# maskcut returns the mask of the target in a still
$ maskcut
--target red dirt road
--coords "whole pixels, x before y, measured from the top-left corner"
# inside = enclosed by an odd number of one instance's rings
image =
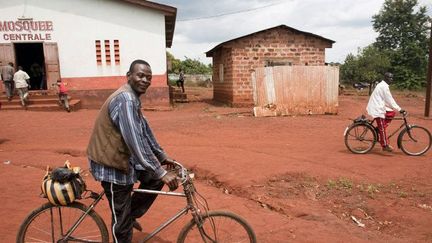
[[[255,229],[259,242],[432,242],[432,231],[430,224],[432,220],[432,151],[421,157],[406,156],[399,149],[392,153],[383,153],[377,145],[371,153],[364,155],[354,155],[347,150],[343,142],[343,131],[353,118],[363,113],[368,98],[364,96],[340,96],[340,114],[265,118],[254,118],[248,109],[215,106],[205,102],[194,102],[178,105],[170,111],[144,111],[157,138],[169,155],[195,170],[197,177],[197,189],[208,198],[211,209],[226,209],[242,215]],[[97,110],[80,110],[72,113],[51,112],[0,111],[0,188],[2,195],[0,202],[0,242],[14,242],[19,225],[28,213],[47,200],[38,197],[40,191],[40,184],[46,165],[61,166],[67,159],[74,165],[88,169],[85,150],[96,115]],[[159,197],[149,214],[139,220],[147,233],[183,205],[181,199]],[[403,108],[410,112],[409,121],[426,127],[432,131],[432,120],[423,118],[424,97],[400,95],[395,98]],[[179,222],[162,232],[153,242],[174,242],[183,223]],[[99,204],[96,210],[109,225],[110,219],[106,200]],[[91,189],[99,190],[100,186],[88,175],[85,180]],[[352,220],[351,215],[362,221],[366,227],[360,227]],[[146,233],[134,233],[134,243]],[[397,125],[391,124],[389,130],[395,129]]]

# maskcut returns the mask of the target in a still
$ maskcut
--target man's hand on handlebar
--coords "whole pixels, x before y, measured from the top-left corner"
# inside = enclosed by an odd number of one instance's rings
[[[403,109],[402,109],[398,112],[400,112],[400,114],[406,115],[407,113],[408,112]]]
[[[176,171],[168,171],[161,179],[164,184],[168,185],[168,186],[171,192],[177,189],[178,187],[177,176]]]
[[[176,166],[175,161],[175,160],[168,158],[167,158],[160,164],[165,165],[166,165],[166,167],[167,171],[174,170]]]

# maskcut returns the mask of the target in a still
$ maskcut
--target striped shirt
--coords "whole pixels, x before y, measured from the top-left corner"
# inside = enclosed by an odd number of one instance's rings
[[[117,169],[99,164],[89,159],[91,172],[95,179],[99,181],[111,182],[116,184],[125,185],[134,184],[137,180],[137,170],[143,170],[151,172],[157,178],[162,178],[167,172],[161,166],[160,162],[165,160],[167,157],[155,138],[150,128],[146,119],[141,112],[141,103],[139,98],[135,93],[123,92],[112,99],[108,108],[111,119],[120,132],[131,154],[129,161],[129,173],[126,174]]]

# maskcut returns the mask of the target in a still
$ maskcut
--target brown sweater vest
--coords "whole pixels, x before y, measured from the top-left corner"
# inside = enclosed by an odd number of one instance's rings
[[[109,105],[111,100],[121,92],[134,92],[128,84],[125,84],[112,94],[108,98],[103,105],[96,120],[92,135],[91,136],[89,144],[87,148],[87,154],[89,158],[95,162],[106,166],[115,168],[120,170],[127,174],[129,171],[129,164],[130,152],[119,130],[113,123],[109,114]]]

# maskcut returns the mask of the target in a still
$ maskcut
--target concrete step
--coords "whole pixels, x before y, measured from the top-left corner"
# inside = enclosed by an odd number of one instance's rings
[[[187,99],[187,94],[185,93],[175,93],[177,92],[173,93],[173,98],[176,99]]]
[[[45,104],[57,104],[58,102],[58,97],[44,98],[39,98],[35,99],[34,97],[30,97],[29,95],[28,102],[30,104],[38,105]],[[10,101],[9,101],[6,99],[0,99],[0,103],[1,101],[3,105],[20,105],[21,103],[19,97],[15,97]],[[68,97],[69,102],[70,101],[72,97]]]
[[[36,91],[29,91],[27,110],[53,111],[62,111],[63,109],[59,104],[58,95],[54,94],[44,94],[39,91],[35,92]],[[6,96],[0,96],[0,101],[2,104],[1,110],[21,110],[25,108],[21,104],[20,98],[18,96],[14,96],[12,100],[9,102]],[[81,108],[81,101],[77,99],[73,99],[72,97],[68,97],[69,103],[71,110],[77,110]]]
[[[173,102],[178,103],[188,103],[189,101],[186,93],[182,93],[181,90],[176,89],[172,89],[170,90],[171,94],[170,96]]]
[[[49,90],[30,90],[28,98],[28,104],[26,108],[22,107],[20,99],[16,93],[11,101],[9,101],[3,91],[0,95],[0,101],[2,104],[1,110],[22,110],[24,109],[32,111],[64,111],[65,109],[59,105],[58,96],[57,91]],[[77,99],[73,99],[70,95],[68,98],[71,111],[75,111],[81,109],[81,101]]]
[[[187,99],[173,99],[173,102],[176,103],[189,103],[189,100]]]
[[[20,104],[6,104],[2,102],[2,105],[1,110],[20,110],[41,111],[65,111],[65,109],[59,105],[57,101],[55,102],[57,103],[43,104],[37,104],[31,103],[25,108]],[[70,110],[72,111],[76,111],[80,109],[81,107],[81,101],[77,99],[71,99],[69,102]]]
[[[58,95],[50,94],[52,95],[42,95],[29,93],[29,99],[35,100],[42,99],[58,99]],[[4,95],[0,95],[0,102],[7,101],[7,97]],[[14,95],[12,99],[13,100],[19,100],[19,95]]]

